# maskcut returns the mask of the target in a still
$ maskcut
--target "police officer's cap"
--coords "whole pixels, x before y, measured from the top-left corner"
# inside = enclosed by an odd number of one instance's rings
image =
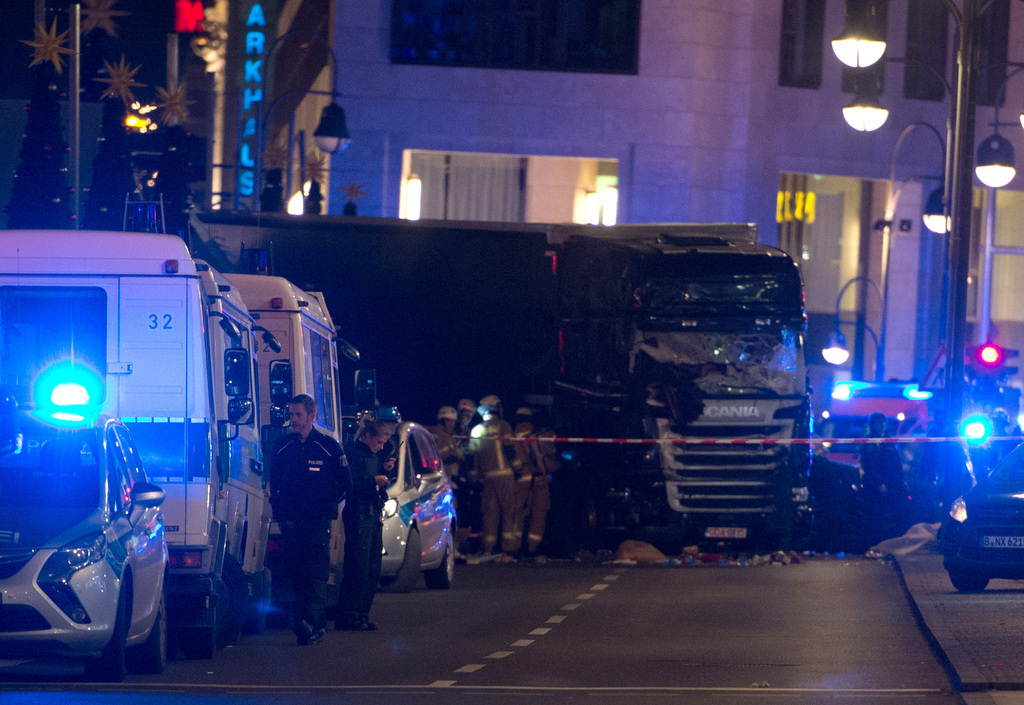
[[[457,419],[457,413],[455,408],[451,406],[446,405],[439,408],[437,415],[438,420],[446,419],[455,420]]]

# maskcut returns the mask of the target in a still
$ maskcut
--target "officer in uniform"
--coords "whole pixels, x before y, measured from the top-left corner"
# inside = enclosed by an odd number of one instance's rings
[[[337,442],[313,428],[317,407],[314,399],[307,395],[297,395],[291,401],[289,407],[291,432],[279,439],[270,456],[270,498],[275,520],[280,524],[283,545],[295,592],[293,627],[300,646],[318,642],[326,635],[325,600],[329,569],[330,523],[338,516],[338,505],[345,498],[351,483],[346,456]]]
[[[381,452],[391,438],[391,431],[384,422],[368,418],[357,432],[355,439],[346,445],[346,452],[351,459],[352,489],[342,515],[345,532],[345,551],[339,599],[339,615],[335,626],[338,630],[361,631],[377,630],[377,625],[368,618],[380,577],[383,547],[383,524],[382,513],[386,498],[384,491],[390,481],[388,474],[394,461],[388,457],[382,458]]]

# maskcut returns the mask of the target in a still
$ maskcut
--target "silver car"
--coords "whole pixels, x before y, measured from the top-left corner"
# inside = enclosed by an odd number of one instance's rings
[[[5,416],[0,422],[0,658],[76,657],[86,659],[86,675],[96,680],[123,681],[127,666],[140,672],[161,673],[168,653],[165,591],[168,557],[160,508],[165,492],[148,482],[128,429],[118,421],[104,420],[84,428],[57,428],[26,417]]]
[[[382,576],[381,585],[384,590],[395,592],[408,591],[416,587],[422,574],[429,589],[448,589],[454,576],[456,519],[451,481],[446,474],[433,435],[424,427],[410,421],[398,425],[392,440],[398,447],[398,460],[394,471],[395,479],[387,488],[388,499],[384,509]]]

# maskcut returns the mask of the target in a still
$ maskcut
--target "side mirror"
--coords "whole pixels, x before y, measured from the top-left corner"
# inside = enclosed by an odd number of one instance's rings
[[[249,355],[247,351],[241,348],[230,348],[225,352],[224,361],[225,385],[225,393],[231,397],[244,397],[250,394],[250,374]]]
[[[133,485],[131,492],[131,505],[145,508],[150,508],[158,506],[165,500],[165,492],[159,486],[146,482],[138,482]]]
[[[341,354],[352,362],[358,362],[360,358],[360,352],[351,343],[339,337],[336,341],[337,347]]]
[[[283,428],[290,422],[290,412],[288,408],[275,404],[271,404],[269,411],[269,415],[270,425],[277,428]]]
[[[375,370],[371,369],[361,369],[356,371],[355,376],[355,382],[354,399],[357,409],[362,410],[367,410],[374,409],[377,405],[377,391],[375,377]]]
[[[284,360],[275,360],[270,362],[268,374],[270,399],[273,405],[286,407],[293,397],[292,370],[290,361]]]
[[[252,424],[254,416],[254,406],[251,399],[237,397],[229,400],[228,407],[228,422],[235,425],[248,425]]]

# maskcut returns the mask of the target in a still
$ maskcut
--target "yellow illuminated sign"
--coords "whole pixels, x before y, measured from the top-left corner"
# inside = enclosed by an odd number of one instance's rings
[[[803,192],[779,191],[777,195],[777,211],[776,218],[778,223],[799,221],[810,224],[815,221],[815,212],[816,196],[814,192]]]

